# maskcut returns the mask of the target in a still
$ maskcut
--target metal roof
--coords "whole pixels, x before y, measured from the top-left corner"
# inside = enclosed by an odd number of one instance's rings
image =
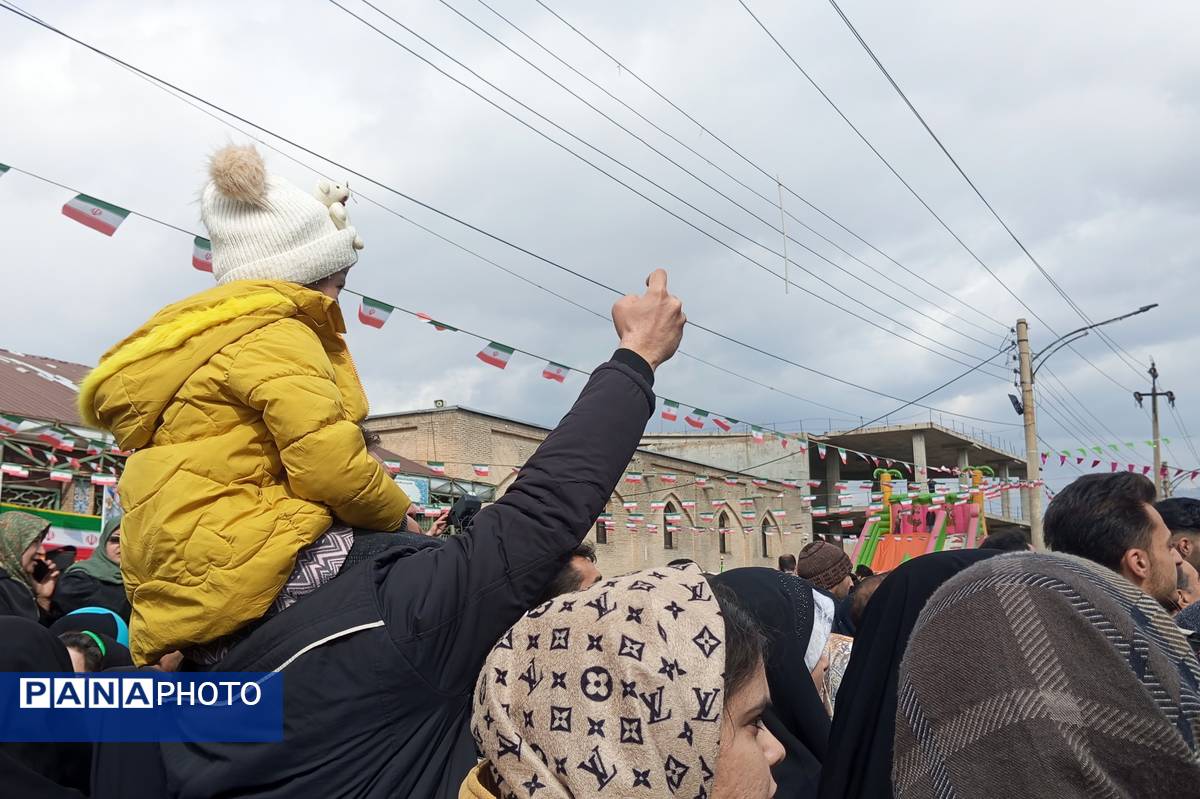
[[[39,356],[0,349],[0,412],[35,420],[78,426],[82,425],[76,406],[80,383],[91,368],[85,365]]]

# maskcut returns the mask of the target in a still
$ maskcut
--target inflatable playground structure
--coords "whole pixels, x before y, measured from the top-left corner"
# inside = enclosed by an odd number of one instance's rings
[[[866,565],[877,573],[890,570],[912,557],[947,549],[975,548],[987,534],[984,501],[985,478],[995,476],[990,466],[970,467],[963,473],[971,479],[966,491],[913,492],[904,494],[893,492],[892,480],[902,480],[905,476],[896,469],[877,469],[872,476],[878,482],[882,505],[873,505],[859,536],[852,558],[855,565]]]

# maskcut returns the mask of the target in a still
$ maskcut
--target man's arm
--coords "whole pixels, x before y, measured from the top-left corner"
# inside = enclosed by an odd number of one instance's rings
[[[660,271],[653,275],[647,295],[621,300],[613,310],[622,345],[611,360],[597,368],[569,413],[534,453],[504,497],[479,513],[469,534],[450,538],[440,550],[423,555],[420,570],[397,563],[384,586],[384,613],[394,636],[432,681],[449,690],[473,681],[490,646],[535,602],[595,521],[631,459],[656,403],[652,390],[653,368],[674,354],[685,321],[678,301],[666,293],[666,275]]]

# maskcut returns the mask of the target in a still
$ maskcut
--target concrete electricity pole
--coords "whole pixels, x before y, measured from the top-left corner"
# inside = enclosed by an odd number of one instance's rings
[[[1026,481],[1032,485],[1022,497],[1030,525],[1032,545],[1038,550],[1045,549],[1040,508],[1040,492],[1036,483],[1040,478],[1040,464],[1033,389],[1033,377],[1032,358],[1028,335],[1028,322],[1022,318],[1017,321],[1016,328],[1022,412],[1024,424],[1027,474]]]
[[[1151,397],[1153,460],[1154,460],[1153,471],[1156,490],[1161,497],[1169,496],[1170,488],[1169,482],[1162,473],[1162,466],[1158,403],[1158,397],[1164,396],[1173,408],[1175,401],[1175,394],[1171,391],[1158,391],[1157,386],[1158,372],[1153,359],[1148,373],[1152,379],[1151,391],[1148,395],[1141,392],[1134,392],[1133,395],[1139,407],[1142,407],[1142,400],[1147,396]]]

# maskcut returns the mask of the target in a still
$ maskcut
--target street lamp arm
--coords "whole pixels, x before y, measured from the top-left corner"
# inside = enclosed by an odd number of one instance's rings
[[[1039,361],[1043,361],[1055,352],[1081,338],[1093,329],[1130,318],[1158,307],[1158,302],[1142,306],[1138,309],[1118,316],[1088,325],[1069,332],[1052,342],[1040,352],[1033,355],[1031,362],[1040,368]],[[1036,374],[1036,367],[1033,374]]]
[[[1036,377],[1037,372],[1048,357],[1061,349],[1087,336],[1090,332],[1090,328],[1084,328],[1062,337],[1054,342],[1032,359],[1034,366],[1032,373],[1032,377]]]

